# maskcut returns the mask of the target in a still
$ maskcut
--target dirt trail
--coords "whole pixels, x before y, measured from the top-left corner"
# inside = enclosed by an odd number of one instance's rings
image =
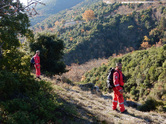
[[[72,86],[68,84],[64,83],[56,83],[56,81],[54,80],[48,80],[47,78],[47,81],[49,81],[53,83],[53,87],[55,88],[55,92],[62,98],[68,102],[77,106],[78,111],[80,116],[84,119],[88,120],[89,124],[90,123],[117,124],[121,123],[124,124],[166,124],[166,112],[165,114],[161,114],[153,112],[143,112],[139,111],[134,108],[125,106],[126,109],[128,110],[129,114],[122,114],[111,109],[113,107],[111,106],[112,100],[112,94],[101,94],[103,95],[92,94],[90,90],[84,91],[78,86]]]

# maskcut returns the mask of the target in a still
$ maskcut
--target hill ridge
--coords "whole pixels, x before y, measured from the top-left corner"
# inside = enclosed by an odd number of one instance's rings
[[[107,58],[114,54],[124,53],[128,51],[131,51],[139,49],[141,44],[144,40],[144,36],[147,36],[150,40],[147,42],[151,45],[157,43],[161,38],[165,42],[163,38],[164,32],[163,30],[157,32],[159,28],[160,24],[160,19],[165,16],[166,12],[166,8],[161,4],[134,5],[116,4],[109,5],[105,4],[100,1],[87,7],[87,5],[82,8],[77,9],[77,8],[68,11],[64,11],[51,18],[44,22],[33,27],[36,32],[41,32],[46,30],[51,33],[57,33],[57,35],[60,39],[64,40],[65,46],[65,53],[64,60],[67,65],[71,65],[73,63],[77,63],[81,64],[86,62],[92,59],[103,58],[103,57]],[[86,9],[91,9],[95,14],[95,19],[88,22],[82,21],[82,14]],[[69,25],[65,25],[67,21],[72,19],[74,20],[73,24]]]
[[[59,12],[70,8],[78,4],[83,1],[85,0],[62,0],[64,1],[60,0],[51,0],[53,1],[48,0],[50,1],[45,1],[43,2],[47,5],[46,6],[38,5],[36,9],[39,14],[38,16],[31,18],[31,25],[36,25],[34,24],[40,23],[47,18],[53,14],[59,13]]]

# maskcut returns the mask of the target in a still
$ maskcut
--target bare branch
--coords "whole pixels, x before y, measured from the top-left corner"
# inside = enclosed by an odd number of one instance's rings
[[[31,0],[29,1],[27,0],[27,5],[22,7],[20,5],[20,0],[17,0],[17,4],[14,8],[13,10],[15,11],[14,14],[18,14],[16,13],[21,11],[24,12],[25,12],[30,16],[34,16],[38,14],[39,14],[36,10],[37,3],[38,4],[45,5],[45,4],[38,0]],[[6,3],[4,1],[0,1],[0,17],[2,17],[6,14],[12,15],[11,14],[11,12],[9,11],[11,4],[10,6],[10,2]],[[13,0],[11,0],[12,3]]]

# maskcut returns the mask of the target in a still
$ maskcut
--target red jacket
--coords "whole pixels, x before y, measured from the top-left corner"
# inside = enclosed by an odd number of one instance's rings
[[[114,71],[113,78],[113,80],[115,87],[116,90],[120,91],[124,88],[121,87],[124,85],[122,72],[121,71],[117,69],[115,73]],[[120,77],[119,78],[119,76],[120,76]]]
[[[39,58],[38,54],[35,54],[34,58],[35,64],[36,66],[40,66],[40,56]]]

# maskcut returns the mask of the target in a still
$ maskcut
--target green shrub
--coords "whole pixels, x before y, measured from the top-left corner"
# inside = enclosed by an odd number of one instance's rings
[[[64,115],[65,117],[64,112],[66,112],[72,115],[77,113],[75,111],[72,107],[72,111],[64,107],[67,106],[57,100],[58,96],[53,92],[52,84],[48,82],[42,81],[35,81],[32,77],[20,78],[20,75],[18,75],[4,71],[0,71],[0,101],[0,122],[4,123],[17,124],[28,123],[26,124],[37,123],[42,123],[44,124],[50,121],[57,122],[62,122],[63,117]],[[23,76],[22,74],[21,77]]]
[[[135,93],[135,87],[132,87],[130,93],[131,95],[135,95],[136,91]]]
[[[153,111],[157,109],[157,107],[163,105],[163,103],[155,100],[156,99],[150,98],[148,98],[143,105],[142,105],[137,108],[141,111]]]
[[[32,52],[36,51],[37,49],[40,50],[41,54],[40,53],[41,65],[41,69],[44,75],[45,74],[49,76],[52,76],[56,74],[61,74],[67,71],[65,68],[66,68],[66,66],[62,60],[64,53],[63,54],[64,45],[64,41],[60,39],[59,40],[55,34],[44,33],[46,34],[37,34],[36,37],[36,42],[34,42],[30,44],[30,48]]]
[[[150,81],[146,79],[145,81],[144,79],[144,83],[143,83],[146,89],[147,88],[151,86]]]
[[[114,57],[116,58],[111,57],[109,58],[108,65],[105,65],[98,68],[93,69],[85,74],[86,79],[87,83],[92,83],[89,81],[92,81],[104,91],[106,91],[106,85],[107,73],[110,67],[115,67],[115,63],[121,61],[123,66],[122,69],[123,74],[127,77],[126,78],[124,86],[124,89],[128,96],[126,97],[129,97],[135,100],[143,100],[148,96],[150,96],[158,100],[163,100],[163,104],[165,102],[166,86],[164,85],[166,81],[166,76],[165,78],[166,73],[166,69],[163,67],[165,63],[166,55],[164,54],[166,50],[166,45],[165,45],[161,47],[153,47],[149,49],[145,50],[136,51],[125,55],[121,57]],[[161,109],[161,107],[158,108]]]
[[[166,59],[162,66],[164,68],[166,68]]]

